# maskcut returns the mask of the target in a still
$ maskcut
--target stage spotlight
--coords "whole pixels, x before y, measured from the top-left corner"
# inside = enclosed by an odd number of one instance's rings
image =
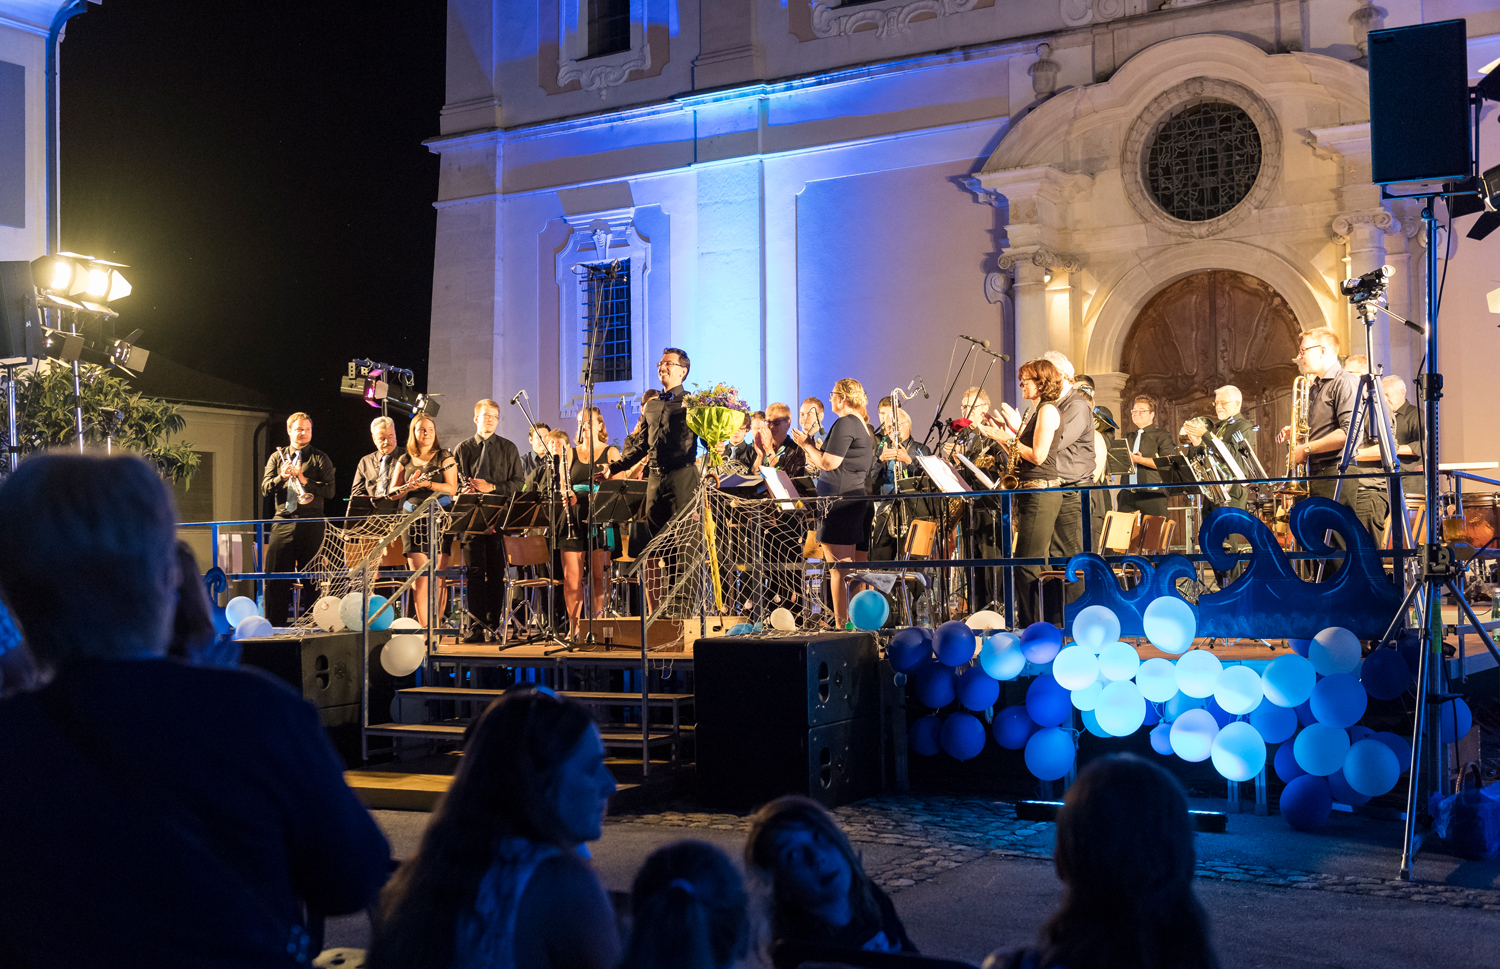
[[[56,298],[88,297],[77,302],[92,312],[109,313],[107,304],[131,294],[132,286],[117,269],[126,267],[121,264],[72,253],[65,252],[38,258],[32,262],[33,283],[42,294]]]
[[[1489,311],[1493,314],[1500,314],[1500,287],[1490,291],[1486,295],[1487,303]]]

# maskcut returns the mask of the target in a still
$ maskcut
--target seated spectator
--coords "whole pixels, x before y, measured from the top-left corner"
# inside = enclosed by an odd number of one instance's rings
[[[656,850],[646,860],[633,882],[631,897],[631,932],[619,969],[727,969],[749,953],[750,929],[743,880],[721,848],[705,842],[686,839]]]
[[[1195,865],[1193,833],[1184,792],[1171,773],[1137,756],[1126,754],[1099,758],[1086,767],[1067,793],[1056,822],[1055,868],[1066,889],[1061,907],[1043,927],[1036,948],[990,954],[984,969],[1214,969],[1219,964],[1209,939],[1207,915],[1193,892]]]
[[[603,740],[585,707],[537,690],[519,688],[497,699],[476,722],[450,789],[431,818],[417,855],[402,865],[383,894],[369,954],[371,969],[548,969],[614,969],[620,945],[611,902],[585,857],[584,843],[600,838],[608,799],[617,786],[604,764]]]
[[[165,659],[174,621],[179,581],[173,496],[154,469],[137,457],[51,453],[27,458],[0,488],[0,548],[26,553],[0,556],[0,590],[47,685],[0,700],[0,773],[18,789],[0,802],[0,966],[283,967],[312,954],[301,921],[303,905],[328,915],[356,911],[372,903],[389,870],[389,846],[343,780],[340,763],[312,706],[278,680],[252,672],[196,667]]]
[[[784,796],[764,805],[752,818],[745,850],[746,870],[770,883],[772,942],[794,941],[874,951],[916,952],[888,896],[865,874],[858,856],[832,816],[814,800],[798,796]]]

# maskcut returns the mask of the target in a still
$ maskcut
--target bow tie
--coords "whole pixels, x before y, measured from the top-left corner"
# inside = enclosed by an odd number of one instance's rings
[[[672,402],[675,398],[677,396],[670,392],[664,392],[658,395],[658,399],[659,399],[665,402]]]

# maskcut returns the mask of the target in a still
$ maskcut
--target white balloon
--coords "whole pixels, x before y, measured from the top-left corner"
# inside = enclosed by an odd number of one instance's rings
[[[1130,680],[1136,676],[1141,665],[1138,653],[1135,648],[1125,643],[1117,641],[1104,646],[1098,657],[1100,673],[1109,680],[1114,681]]]
[[[1081,711],[1090,711],[1096,709],[1102,694],[1102,686],[1096,681],[1091,681],[1086,687],[1071,691],[1071,701],[1074,707]]]
[[[401,677],[411,674],[423,663],[426,654],[424,636],[409,634],[393,635],[382,648],[380,658],[382,667],[392,676]]]
[[[771,612],[770,621],[771,628],[781,631],[794,631],[797,627],[795,618],[789,610],[783,607],[779,607]]]
[[[400,617],[393,620],[388,628],[393,631],[402,630],[418,630],[422,628],[421,624],[413,617]]]
[[[274,629],[270,621],[258,615],[254,615],[245,618],[236,626],[233,635],[233,639],[238,640],[249,638],[255,638],[268,637],[274,635]]]
[[[1264,769],[1266,761],[1266,747],[1263,738],[1251,724],[1241,721],[1228,723],[1217,733],[1212,744],[1211,751],[1213,765],[1220,775],[1231,781],[1244,782],[1253,779]]]
[[[1099,675],[1099,662],[1093,651],[1086,646],[1078,644],[1067,647],[1058,653],[1052,664],[1052,674],[1060,685],[1069,690],[1082,690],[1095,682]]]
[[[343,624],[339,614],[341,601],[338,597],[329,595],[321,597],[313,604],[312,615],[315,623],[322,629],[329,631],[337,631],[343,629]]]
[[[1136,685],[1128,681],[1117,681],[1104,686],[1094,713],[1099,725],[1106,733],[1116,737],[1123,737],[1131,735],[1143,725],[1146,713],[1146,702]]]
[[[1326,676],[1339,673],[1351,673],[1360,665],[1361,643],[1356,635],[1344,627],[1329,627],[1316,634],[1309,646],[1308,657],[1317,673]]]
[[[1173,751],[1185,761],[1200,762],[1209,758],[1219,730],[1217,722],[1211,713],[1204,709],[1194,709],[1185,712],[1174,721],[1171,727],[1169,737]]]
[[[1196,634],[1196,617],[1188,603],[1181,599],[1171,596],[1159,596],[1149,604],[1143,614],[1143,630],[1149,641],[1161,651],[1172,654],[1181,654],[1191,648]]]
[[[1079,611],[1073,622],[1071,634],[1076,644],[1086,648],[1097,655],[1106,644],[1119,639],[1121,628],[1119,620],[1113,611],[1104,606],[1090,605]]]
[[[255,600],[244,596],[237,596],[230,599],[225,608],[225,616],[231,627],[237,628],[242,621],[251,617],[260,615],[260,610]]]
[[[1135,680],[1143,696],[1150,702],[1163,703],[1171,699],[1178,691],[1175,668],[1172,662],[1156,656],[1141,663],[1136,675]]]
[[[1006,627],[1003,617],[999,613],[992,610],[981,610],[970,615],[965,621],[968,626],[977,632],[986,632],[1002,630]]]
[[[1212,653],[1203,649],[1194,649],[1187,652],[1178,659],[1176,666],[1176,681],[1179,690],[1188,697],[1200,699],[1213,695],[1219,677],[1223,669],[1221,661]]]
[[[342,598],[340,606],[340,617],[346,629],[355,630],[362,630],[364,625],[363,598],[361,592],[350,592]]]
[[[1263,697],[1263,688],[1261,677],[1251,668],[1239,664],[1223,670],[1215,685],[1214,694],[1215,699],[1223,710],[1231,715],[1238,716],[1250,713],[1259,705]]]

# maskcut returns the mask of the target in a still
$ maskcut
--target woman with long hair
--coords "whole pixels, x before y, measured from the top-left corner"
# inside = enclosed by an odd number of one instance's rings
[[[569,494],[575,496],[580,489],[588,493],[592,490],[595,473],[621,457],[620,451],[609,444],[609,436],[601,410],[597,407],[588,407],[578,413],[578,435],[567,451]],[[569,637],[576,639],[580,633],[582,608],[584,599],[584,570],[590,539],[581,510],[592,505],[588,504],[573,504],[571,536],[565,533],[558,541],[563,567],[563,592],[569,623]],[[589,581],[591,600],[590,617],[598,616],[603,610],[609,591],[610,548],[603,527],[592,526],[592,566]]]
[[[727,969],[749,953],[751,935],[746,894],[741,876],[723,850],[704,841],[684,840],[659,848],[648,857],[635,878],[631,893],[631,931],[619,969]]]
[[[1021,491],[1013,498],[1013,512],[1017,526],[1015,557],[1046,558],[1052,546],[1056,522],[1063,503],[1063,494],[1057,491],[1037,493],[1034,489],[1054,489],[1063,485],[1057,466],[1062,430],[1061,414],[1056,403],[1061,394],[1063,376],[1049,360],[1037,359],[1023,364],[1017,372],[1023,399],[1033,402],[1034,408],[1024,420],[1008,403],[1001,408],[1005,426],[1000,432],[1002,442],[1019,450],[1021,461],[1018,475]],[[1038,565],[1018,569],[1016,596],[1020,623],[1027,625],[1040,620],[1042,613],[1037,600],[1041,569]]]
[[[1185,794],[1176,779],[1162,768],[1136,756],[1124,753],[1095,759],[1069,789],[1057,817],[1054,865],[1066,889],[1061,906],[1043,927],[1036,947],[1008,953],[995,952],[985,961],[985,969],[1217,969],[1218,962],[1209,937],[1208,917],[1192,888],[1195,871],[1194,837]]]
[[[620,950],[612,906],[593,870],[580,854],[583,844],[601,837],[603,814],[616,784],[604,764],[604,749],[597,727],[580,703],[525,688],[502,695],[477,721],[452,784],[430,821],[417,854],[400,867],[382,893],[368,960],[372,969],[613,969]]]
[[[415,506],[434,493],[451,497],[457,493],[457,469],[451,453],[441,447],[435,422],[430,416],[419,414],[410,422],[405,453],[399,458],[393,489],[393,497],[406,499]],[[421,570],[429,562],[429,519],[424,515],[413,522],[407,531],[404,542],[405,554],[410,570]],[[424,628],[428,623],[428,580],[425,575],[416,579],[411,588],[415,617]],[[442,535],[436,568],[440,573],[449,566],[452,536]],[[445,581],[439,576],[436,588],[436,616],[443,616],[445,609]]]
[[[771,901],[772,942],[801,942],[873,951],[916,952],[888,896],[865,874],[859,857],[831,815],[817,801],[790,794],[767,803],[752,816],[745,849],[745,870],[768,885]]]
[[[848,620],[849,589],[846,583],[847,568],[839,568],[841,563],[867,560],[874,503],[854,498],[867,494],[867,477],[874,463],[873,435],[868,424],[867,397],[859,381],[846,377],[836,382],[830,396],[830,405],[838,417],[820,446],[815,438],[799,429],[790,430],[790,434],[806,455],[808,467],[818,469],[817,492],[820,497],[834,497],[839,499],[830,504],[818,526],[817,539],[822,544],[822,554],[831,571],[831,595],[836,625],[842,629]]]

